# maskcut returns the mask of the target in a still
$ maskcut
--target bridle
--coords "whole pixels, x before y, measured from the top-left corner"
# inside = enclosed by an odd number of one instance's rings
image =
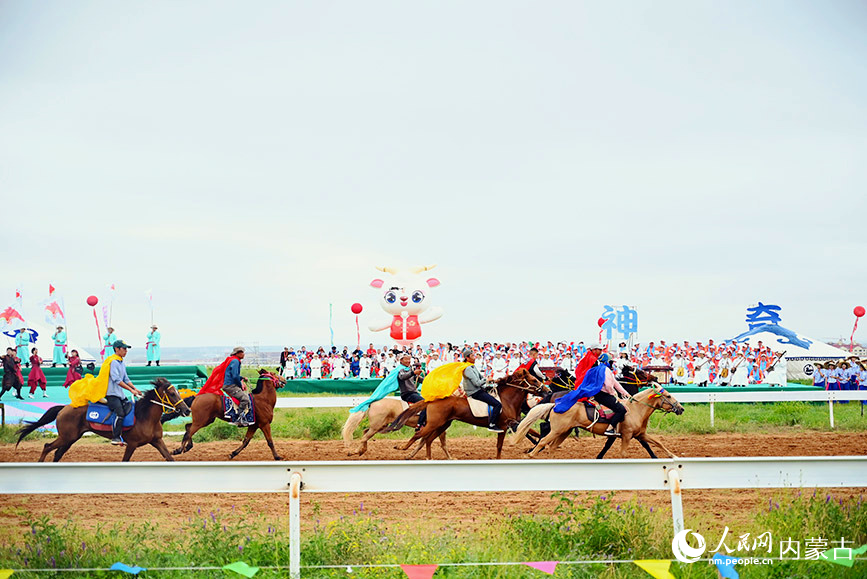
[[[628,400],[648,407],[654,409],[658,409],[665,413],[674,413],[676,410],[674,405],[665,395],[653,388],[653,392],[657,394],[657,396],[662,398],[662,404],[655,406],[640,400],[636,399],[634,395],[629,398]]]
[[[178,402],[172,403],[168,393],[168,388],[166,388],[166,393],[161,393],[159,389],[155,387],[154,391],[159,401],[153,400],[149,402],[160,406],[163,408],[162,413],[167,414],[177,411],[177,406],[183,402],[183,398],[178,395]],[[174,386],[170,386],[169,388],[174,388]]]
[[[512,382],[507,381],[505,385],[536,395],[543,393],[545,389],[545,385],[541,382],[538,387],[528,382],[526,378],[521,378],[521,384],[517,384]]]

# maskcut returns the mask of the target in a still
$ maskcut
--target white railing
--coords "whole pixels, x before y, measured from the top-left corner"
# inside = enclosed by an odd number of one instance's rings
[[[733,387],[731,391],[699,392],[691,392],[673,393],[680,403],[710,403],[710,424],[714,427],[714,404],[718,402],[733,402],[737,403],[758,402],[809,401],[828,402],[830,426],[834,429],[834,402],[845,401],[860,401],[867,400],[867,390],[853,391],[787,391],[783,389],[758,392],[740,391]],[[336,396],[334,397],[278,397],[276,408],[351,408],[366,400],[369,396]]]
[[[674,460],[633,459],[593,460],[407,461],[377,461],[355,462],[332,461],[285,463],[273,462],[79,463],[5,463],[0,470],[0,494],[153,493],[231,493],[288,492],[290,507],[290,575],[300,577],[300,492],[369,492],[560,491],[670,490],[675,534],[683,530],[682,489],[816,488],[861,487],[867,480],[867,456],[844,456],[840,457],[774,457],[686,458]]]

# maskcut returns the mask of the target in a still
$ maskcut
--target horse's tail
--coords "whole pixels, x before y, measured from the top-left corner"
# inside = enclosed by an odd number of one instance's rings
[[[342,434],[344,445],[347,451],[351,448],[354,432],[368,412],[367,410],[363,411],[350,413],[348,418],[343,427]]]
[[[22,427],[16,432],[19,436],[16,446],[28,435],[38,428],[54,422],[58,414],[65,407],[62,405],[58,405],[51,408],[44,413],[43,416],[36,421],[25,421],[27,425]]]
[[[406,422],[411,418],[427,407],[430,403],[430,401],[421,401],[411,405],[394,419],[395,420],[384,429],[383,432],[393,432],[398,430],[405,426]]]
[[[523,439],[534,423],[538,420],[546,418],[554,407],[554,403],[548,403],[544,404],[537,404],[520,423],[510,441],[510,445],[515,445]]]

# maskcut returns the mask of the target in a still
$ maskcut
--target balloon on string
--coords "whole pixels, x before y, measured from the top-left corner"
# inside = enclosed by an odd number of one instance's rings
[[[361,313],[363,309],[363,308],[362,304],[358,303],[354,303],[351,305],[351,309],[352,313],[357,315]]]
[[[96,306],[98,302],[98,298],[96,296],[92,295],[86,299],[86,303],[90,306]]]
[[[859,318],[864,316],[867,311],[863,306],[856,306],[853,311],[854,315]]]

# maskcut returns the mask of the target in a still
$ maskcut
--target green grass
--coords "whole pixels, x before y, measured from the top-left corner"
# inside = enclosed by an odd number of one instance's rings
[[[381,565],[484,562],[559,561],[611,559],[671,559],[671,522],[668,513],[633,500],[621,503],[613,494],[589,500],[575,493],[554,493],[560,504],[553,515],[501,515],[479,530],[451,524],[421,534],[409,523],[389,524],[361,506],[352,516],[342,517],[301,533],[301,564],[313,566],[335,565],[338,569],[302,569],[303,578],[345,577],[398,579],[405,576],[397,568],[362,568],[359,564]],[[117,561],[149,568],[148,577],[226,577],[224,571],[155,571],[157,567],[218,567],[239,560],[255,566],[289,566],[289,543],[285,515],[244,515],[232,508],[208,513],[198,512],[180,526],[137,520],[89,530],[78,527],[71,521],[57,525],[46,518],[27,521],[30,533],[1,533],[0,556],[4,567],[16,569],[16,577],[71,577],[69,573],[55,572],[28,573],[25,569],[82,568],[106,568]],[[780,505],[772,500],[767,511],[751,513],[753,537],[770,530],[777,552],[780,539],[789,537],[802,542],[811,537],[844,537],[856,546],[867,543],[867,509],[860,498],[836,499],[829,495],[794,497]],[[851,570],[822,561],[786,561],[764,566],[740,567],[741,578],[796,577],[864,577],[867,562],[859,561]],[[525,566],[486,566],[440,567],[435,577],[495,579],[527,579],[541,577],[539,572]],[[555,576],[569,578],[600,577],[645,579],[646,573],[630,563],[612,565],[559,565]],[[716,571],[708,563],[683,564],[674,562],[670,570],[679,579],[717,578]],[[424,517],[423,503],[408,501],[407,514],[411,517]],[[257,577],[285,577],[286,570],[262,569]],[[723,529],[714,529],[707,538],[712,549]],[[103,572],[89,572],[86,576],[113,576]],[[353,566],[353,575],[347,575],[346,566]],[[726,543],[735,548],[736,537]]]

